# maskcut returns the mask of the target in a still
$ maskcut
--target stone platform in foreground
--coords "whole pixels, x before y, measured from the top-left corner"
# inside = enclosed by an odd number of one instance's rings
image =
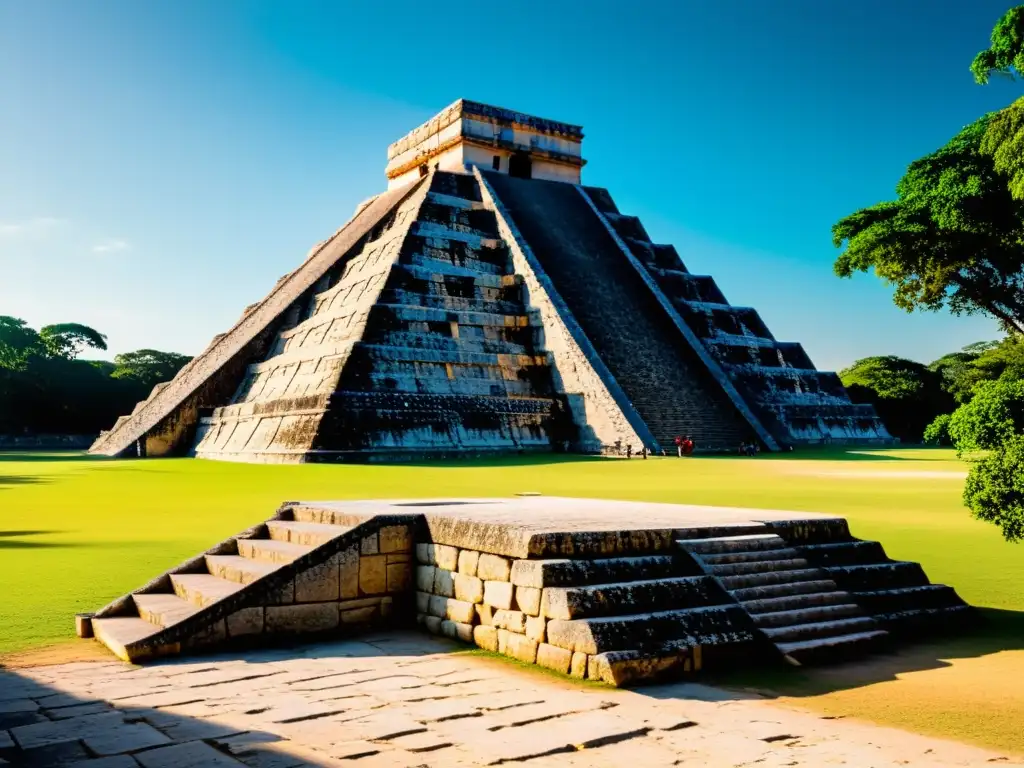
[[[264,650],[184,661],[167,661],[141,668],[113,661],[0,671],[0,758],[16,765],[70,765],[97,768],[219,768],[444,767],[521,764],[532,767],[617,766],[844,766],[856,767],[1015,765],[1011,756],[844,719],[828,719],[776,706],[763,699],[689,683],[653,686],[640,693],[586,685],[535,674],[497,660],[458,654],[458,644],[417,633],[390,632],[290,649]]]
[[[216,546],[99,611],[87,626],[122,659],[134,661],[212,649],[294,642],[295,638],[355,633],[373,627],[421,626],[427,630],[576,677],[622,686],[718,667],[785,661],[794,664],[826,662],[880,649],[902,636],[962,626],[971,611],[950,587],[931,584],[918,564],[889,560],[880,543],[855,539],[842,518],[777,511],[525,496],[509,499],[456,499],[286,503],[270,520]]]

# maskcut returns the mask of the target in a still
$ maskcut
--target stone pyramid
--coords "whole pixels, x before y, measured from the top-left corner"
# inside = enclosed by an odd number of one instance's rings
[[[322,244],[192,362],[96,440],[91,452],[114,456],[187,455],[250,462],[358,461],[554,450],[595,454],[672,450],[675,436],[691,435],[699,450],[733,451],[742,442],[757,442],[771,451],[808,442],[892,443],[871,406],[852,404],[836,374],[817,371],[799,343],[776,341],[754,309],[729,305],[711,277],[689,273],[673,246],[653,244],[637,218],[619,213],[608,191],[580,185],[582,128],[461,99],[389,148],[388,190],[360,206],[351,220]]]

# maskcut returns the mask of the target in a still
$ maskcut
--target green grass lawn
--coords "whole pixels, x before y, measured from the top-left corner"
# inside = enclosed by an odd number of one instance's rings
[[[210,545],[270,516],[282,501],[380,497],[499,496],[520,492],[827,512],[847,516],[855,536],[881,540],[892,558],[921,561],[933,581],[952,584],[969,603],[988,608],[989,626],[964,637],[922,645],[872,663],[816,672],[746,674],[727,683],[768,689],[801,705],[1024,752],[1019,726],[1024,717],[1024,595],[1024,547],[1005,543],[994,526],[973,520],[959,501],[965,468],[948,450],[808,451],[782,456],[632,460],[559,460],[519,459],[406,466],[263,466],[188,460],[113,461],[63,454],[1,454],[0,463],[0,654],[56,643],[72,636],[74,613],[97,608]]]

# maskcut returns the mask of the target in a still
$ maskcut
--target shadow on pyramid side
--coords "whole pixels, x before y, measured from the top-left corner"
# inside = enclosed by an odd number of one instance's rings
[[[389,148],[391,189],[361,206],[349,223],[312,251],[300,267],[282,278],[263,302],[249,306],[237,324],[96,441],[91,452],[111,456],[186,455],[249,462],[369,461],[553,451],[599,454],[672,450],[676,436],[690,435],[700,451],[734,451],[741,442],[756,442],[771,450],[804,443],[893,443],[871,406],[853,404],[835,374],[817,371],[799,344],[776,341],[754,309],[729,305],[711,277],[690,274],[672,246],[653,244],[637,218],[620,214],[608,191],[579,185],[581,129],[461,100]]]

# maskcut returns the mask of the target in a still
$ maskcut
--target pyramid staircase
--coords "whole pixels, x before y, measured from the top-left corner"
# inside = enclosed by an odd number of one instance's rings
[[[131,662],[225,645],[248,645],[336,631],[348,623],[387,623],[394,605],[408,589],[411,570],[411,537],[408,517],[360,519],[348,516],[337,518],[302,506],[286,505],[271,519],[221,543],[197,557],[165,573],[143,587],[111,603],[91,617],[91,632],[120,658]]]

